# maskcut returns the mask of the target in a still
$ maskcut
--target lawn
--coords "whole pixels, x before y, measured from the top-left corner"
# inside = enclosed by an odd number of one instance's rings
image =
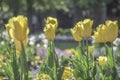
[[[58,40],[60,41],[55,41],[55,47],[62,49],[62,50],[70,48],[76,48],[78,44],[77,42],[73,41],[68,41]]]

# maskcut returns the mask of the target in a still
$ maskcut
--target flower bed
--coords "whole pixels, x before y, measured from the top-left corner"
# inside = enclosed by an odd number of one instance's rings
[[[105,24],[100,24],[95,31],[93,35],[91,35],[92,32],[93,20],[89,19],[85,19],[82,21],[77,22],[74,27],[70,29],[71,35],[72,33],[73,38],[70,37],[70,40],[73,39],[75,40],[78,46],[75,48],[67,49],[63,51],[55,47],[55,40],[58,23],[57,19],[52,17],[49,17],[45,20],[46,24],[44,28],[44,34],[42,34],[42,36],[37,37],[37,39],[40,38],[40,44],[42,44],[42,46],[38,44],[36,44],[34,40],[36,40],[34,36],[28,38],[29,29],[27,21],[27,17],[21,15],[16,17],[10,18],[8,22],[5,26],[8,33],[9,37],[5,38],[1,32],[0,47],[1,51],[0,52],[0,80],[5,80],[3,79],[12,80],[102,80],[119,80],[120,78],[120,49],[119,45],[113,44],[113,41],[115,41],[118,35],[118,22],[116,21],[106,20]],[[94,41],[94,43],[89,43],[89,40],[90,38],[90,41]],[[64,39],[68,41],[66,37],[64,37]],[[29,45],[27,47],[27,45],[29,41]],[[56,38],[56,40],[61,38],[59,37],[60,38]],[[97,53],[97,55],[94,54]]]

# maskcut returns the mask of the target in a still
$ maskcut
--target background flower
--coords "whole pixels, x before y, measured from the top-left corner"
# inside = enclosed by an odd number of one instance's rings
[[[99,56],[98,59],[97,59],[100,66],[105,66],[107,62],[107,57],[105,56]]]

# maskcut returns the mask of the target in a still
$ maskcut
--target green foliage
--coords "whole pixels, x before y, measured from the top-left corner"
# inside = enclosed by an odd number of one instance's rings
[[[27,0],[2,0],[0,3],[2,8],[3,8],[9,11],[9,10],[21,12],[22,11],[28,11],[26,10],[30,8],[28,8],[30,4],[31,6],[31,8],[36,10],[40,10],[42,12],[48,11],[51,10],[51,11],[54,10],[52,11],[57,10],[62,10],[66,12],[68,12],[75,6],[77,6],[81,8],[89,8],[91,5],[96,4],[101,4],[99,5],[103,4],[107,4],[111,2],[113,0],[33,0],[35,1],[29,0],[31,1]],[[29,4],[28,2],[33,2]]]
[[[18,60],[18,56],[16,56],[16,51],[15,47],[13,43],[9,43],[9,41],[7,40],[5,40],[5,46],[7,46],[3,48],[6,48],[8,54],[7,55],[5,59],[4,58],[4,63],[2,67],[2,68],[4,71],[2,74],[0,71],[1,75],[3,75],[10,80],[28,80],[28,68],[27,61],[26,57],[27,59],[24,48],[23,46],[21,54]],[[5,56],[7,54],[1,54]]]
[[[66,12],[68,12],[70,9],[71,8],[73,7],[73,0],[36,0],[34,4],[33,3],[33,7],[37,10],[39,10],[43,12],[47,10],[62,10]]]

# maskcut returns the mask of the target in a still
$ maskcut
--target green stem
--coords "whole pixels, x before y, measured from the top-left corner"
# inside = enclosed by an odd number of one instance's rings
[[[58,80],[57,70],[58,60],[56,59],[58,59],[54,49],[55,49],[54,46],[54,42],[51,41],[51,45],[50,43],[51,47],[50,45],[52,51],[53,61],[53,70],[54,80]]]
[[[87,73],[89,79],[89,59],[88,48],[88,41],[89,40],[85,39],[86,41],[86,45],[87,57],[87,64],[88,68]]]
[[[55,62],[54,60],[55,66],[54,65],[55,69],[55,77],[56,75],[55,80],[58,80],[58,76],[60,75],[57,75],[57,71],[58,63],[58,58],[56,53],[55,52],[54,50],[54,54]],[[54,45],[53,43],[53,47],[54,49]]]
[[[80,40],[78,43],[78,47],[80,48],[81,44]]]
[[[85,51],[85,40],[84,42],[85,38],[83,38],[82,43],[82,48],[83,46],[82,50]]]
[[[77,49],[76,47],[77,52],[75,56],[76,59],[80,60],[81,58],[81,52],[79,51],[82,51],[81,44],[81,42],[78,42],[78,44]]]
[[[113,47],[114,47],[113,43],[111,43],[112,50],[112,54],[113,64],[114,65],[113,68],[113,72],[112,76],[113,74],[112,78],[116,80],[117,78],[116,74],[117,76],[117,71],[115,67],[116,66],[115,63],[115,56]]]
[[[113,47],[114,47],[113,44],[114,43],[111,43],[112,51],[113,61],[113,65],[115,65],[115,59]]]
[[[54,80],[58,80],[57,77],[57,67],[55,61],[54,64],[54,73],[53,71],[54,75]]]
[[[98,44],[99,55],[101,56],[102,55],[101,50],[101,43]]]
[[[21,66],[20,64],[21,68],[22,80],[28,80],[28,70],[27,59],[24,47],[23,43],[21,41],[22,51],[20,58],[20,60]]]

